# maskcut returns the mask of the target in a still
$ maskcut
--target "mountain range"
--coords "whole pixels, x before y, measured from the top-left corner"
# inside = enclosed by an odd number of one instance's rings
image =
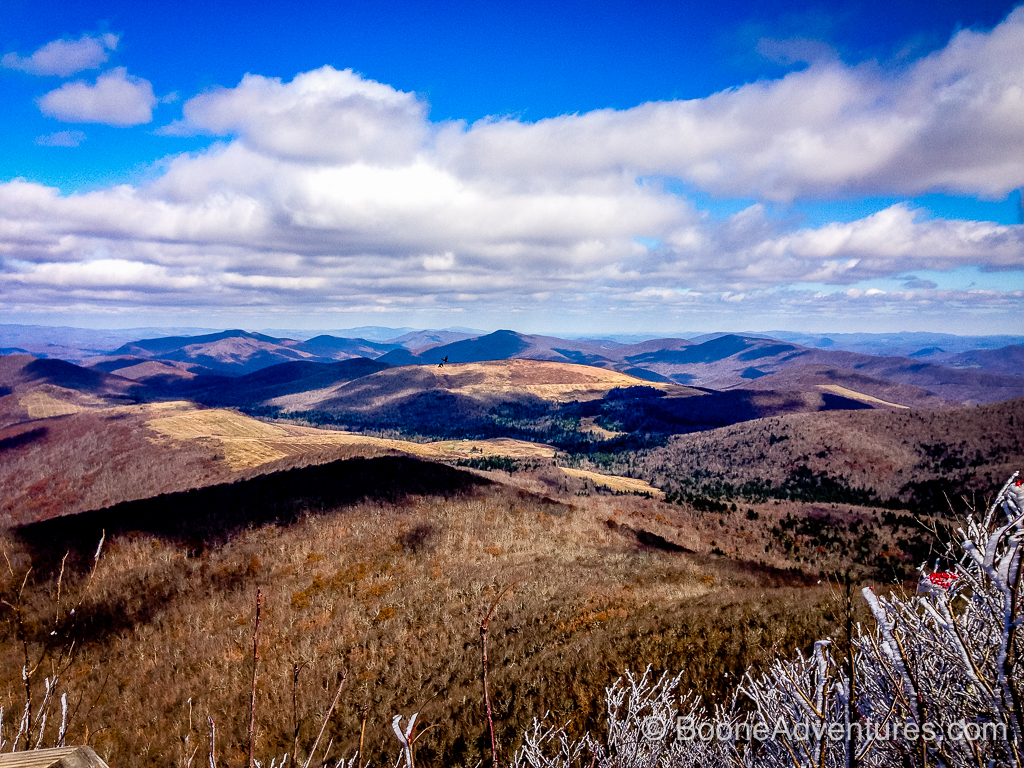
[[[670,383],[721,391],[735,389],[805,391],[825,390],[876,405],[929,406],[991,402],[1024,396],[1024,346],[1010,345],[995,349],[978,349],[942,356],[930,348],[913,357],[886,357],[842,350],[815,348],[767,337],[714,334],[698,339],[666,338],[627,344],[605,340],[574,340],[502,330],[472,338],[461,332],[411,332],[386,342],[322,335],[301,341],[239,330],[194,336],[172,336],[132,341],[84,362],[86,367],[132,379],[153,390],[189,394],[220,389],[234,393],[219,400],[255,403],[262,392],[268,399],[299,391],[295,382],[308,378],[308,388],[321,389],[348,378],[349,373],[322,366],[347,360],[373,360],[380,366],[433,366],[524,359],[603,368],[650,382]],[[269,371],[265,380],[255,374],[286,363],[292,366],[283,371]],[[280,389],[283,375],[292,384],[288,393]],[[244,381],[226,385],[221,379],[246,377]]]
[[[238,409],[251,415],[313,426],[419,439],[519,439],[569,452],[627,451],[661,443],[670,436],[696,433],[768,417],[831,411],[941,409],[1024,398],[1023,346],[962,351],[932,363],[938,353],[930,348],[913,357],[889,357],[817,347],[757,335],[709,334],[703,337],[652,339],[631,343],[602,339],[568,339],[504,330],[473,336],[467,330],[407,331],[385,342],[320,334],[303,340],[240,330],[134,339],[86,359],[83,365],[19,354],[0,357],[0,426],[73,413],[102,403],[188,401],[201,407]]]

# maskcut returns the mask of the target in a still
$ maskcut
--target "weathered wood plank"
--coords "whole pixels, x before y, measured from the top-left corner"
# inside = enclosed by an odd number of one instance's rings
[[[108,768],[107,764],[89,746],[71,746],[65,747],[0,754],[0,768]]]

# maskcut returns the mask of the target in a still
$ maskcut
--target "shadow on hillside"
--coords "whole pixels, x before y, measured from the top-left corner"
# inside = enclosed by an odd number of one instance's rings
[[[853,399],[830,393],[815,393],[812,399],[800,392],[745,390],[741,389],[722,391],[703,389],[703,396],[672,397],[647,387],[632,387],[625,390],[613,390],[603,399],[565,407],[565,412],[574,409],[582,416],[598,416],[617,425],[624,432],[652,432],[666,434],[682,434],[710,430],[768,417],[807,412],[838,410],[870,410],[871,406]]]
[[[118,504],[110,507],[29,524],[17,529],[17,535],[31,548],[38,567],[52,568],[69,550],[80,563],[91,557],[102,534],[109,538],[129,533],[151,534],[186,545],[196,551],[223,541],[238,530],[270,523],[291,524],[307,513],[321,513],[363,501],[395,502],[412,495],[454,495],[491,482],[460,469],[407,457],[390,457],[358,458],[278,472],[242,481]]]
[[[18,434],[0,439],[0,452],[28,445],[40,439],[45,438],[49,431],[48,427],[37,427]]]
[[[145,386],[128,382],[121,390],[123,380],[113,379],[105,373],[85,368],[57,359],[35,359],[25,365],[23,371],[30,381],[40,382],[115,399],[134,401],[145,396]]]
[[[633,527],[608,518],[604,523],[609,529],[618,533],[629,540],[634,540],[640,550],[673,554],[685,554],[691,562],[701,566],[709,566],[716,565],[721,568],[724,561],[725,567],[735,573],[753,577],[761,588],[775,588],[795,586],[808,586],[818,581],[813,575],[795,568],[785,569],[749,560],[727,558],[723,555],[702,554],[670,541],[659,535],[645,529]]]
[[[683,553],[694,554],[694,551],[672,542],[659,535],[649,531],[618,523],[610,518],[605,524],[611,530],[620,532],[628,538],[634,538],[639,545],[653,550],[672,553]]]

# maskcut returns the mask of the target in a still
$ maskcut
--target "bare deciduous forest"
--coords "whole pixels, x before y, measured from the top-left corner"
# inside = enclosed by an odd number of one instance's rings
[[[89,576],[92,546],[71,554],[64,569],[60,610],[56,604],[61,553],[52,535],[30,545],[12,535],[4,542],[3,600],[5,731],[10,736],[26,699],[20,673],[27,647],[36,707],[44,692],[43,678],[57,674],[73,708],[67,742],[90,743],[112,765],[180,764],[192,707],[191,745],[205,738],[205,717],[215,718],[225,765],[244,761],[254,599],[258,587],[264,596],[257,708],[259,754],[269,757],[291,751],[297,725],[300,745],[311,744],[342,669],[350,676],[329,727],[335,758],[355,750],[366,712],[366,757],[382,765],[394,750],[391,715],[419,711],[427,730],[416,748],[421,762],[474,765],[485,756],[485,724],[481,711],[478,623],[499,589],[516,584],[491,618],[491,687],[501,744],[512,750],[536,713],[546,710],[580,730],[597,727],[603,717],[603,689],[617,670],[648,665],[686,669],[687,682],[723,698],[748,664],[761,664],[836,630],[838,614],[826,588],[799,572],[751,566],[718,556],[685,556],[643,544],[608,525],[582,495],[574,504],[495,485],[450,496],[411,496],[398,501],[369,500],[304,515],[291,524],[265,524],[225,533],[215,522],[186,542],[130,529],[108,537],[94,575]],[[591,497],[617,505],[609,515],[633,520],[648,502],[636,497]]]

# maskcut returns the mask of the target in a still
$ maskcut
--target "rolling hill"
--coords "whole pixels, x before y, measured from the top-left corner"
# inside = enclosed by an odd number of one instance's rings
[[[268,403],[286,410],[303,410],[368,412],[392,406],[395,402],[427,392],[442,391],[488,403],[528,398],[557,402],[598,399],[616,387],[627,387],[648,383],[625,374],[588,366],[527,359],[493,359],[486,362],[450,363],[443,366],[408,365],[381,371],[359,380],[315,391],[280,397]],[[388,355],[373,362],[385,364]],[[654,387],[665,388],[671,385],[655,384]]]
[[[1024,345],[1011,345],[993,350],[974,350],[954,355],[943,361],[944,365],[956,368],[974,368],[986,371],[1020,375],[1024,370]]]
[[[452,462],[467,458],[550,459],[555,451],[547,446],[510,440],[460,441],[440,443],[417,443],[288,424],[268,424],[225,408],[200,408],[186,401],[153,402],[130,404],[44,383],[26,383],[7,376],[6,394],[0,397],[4,418],[0,423],[0,526],[36,521],[168,493],[184,491],[281,470],[358,456],[369,457],[399,453]]]
[[[233,375],[243,374],[285,361],[309,359],[317,356],[297,348],[301,343],[288,339],[280,339],[238,330],[232,330],[219,333],[193,337],[171,337],[142,340],[123,345],[112,353],[116,356],[133,356],[142,358],[198,364],[208,371]]]
[[[820,617],[829,591],[802,573],[691,551],[698,539],[684,510],[643,498],[582,493],[583,483],[530,491],[463,471],[400,457],[381,457],[299,469],[189,493],[175,494],[21,528],[0,541],[19,577],[34,564],[23,604],[27,623],[45,641],[55,621],[52,601],[63,557],[62,603],[75,608],[74,651],[63,666],[70,704],[82,699],[90,709],[85,728],[76,720],[68,738],[91,743],[114,764],[129,767],[176,762],[184,744],[195,744],[210,715],[223,756],[244,755],[245,723],[237,714],[253,677],[246,658],[256,589],[262,588],[262,623],[258,634],[260,755],[312,742],[343,668],[351,675],[331,725],[335,754],[350,755],[366,733],[366,759],[376,766],[391,762],[390,725],[394,712],[424,711],[423,720],[436,723],[416,745],[419,765],[473,765],[486,735],[479,695],[479,617],[503,587],[515,580],[515,592],[494,613],[491,630],[497,734],[511,752],[537,712],[570,713],[586,727],[602,722],[609,670],[657,662],[687,672],[684,684],[725,701],[733,683],[752,661],[771,662],[774,649],[804,648],[838,624]],[[0,677],[4,690],[21,692],[22,647],[9,627],[4,624]],[[85,592],[88,562],[105,534],[95,587]],[[167,727],[153,727],[154,707]],[[62,642],[47,659],[55,658],[71,644]]]
[[[173,492],[183,491],[307,464],[320,464],[350,457],[403,453],[442,461],[550,459],[555,451],[546,445],[505,439],[412,442],[290,424],[270,424],[224,408],[203,408],[186,401],[152,400],[153,391],[131,379],[55,360],[41,360],[28,356],[0,357],[0,522],[24,523]],[[391,371],[385,363],[360,358],[332,363],[288,362],[236,378],[194,377],[192,381],[214,383],[200,393],[213,404],[226,399],[233,405],[306,390],[312,385],[337,387],[340,383],[365,380],[377,372]],[[504,376],[525,392],[534,387],[557,399],[578,391],[597,397],[611,387],[634,380],[617,373],[577,366],[570,372],[555,364],[516,361],[491,366],[521,369],[552,367],[544,376],[516,371]],[[502,391],[503,385],[469,371],[455,377],[465,392]],[[635,480],[593,477],[590,481],[658,492]],[[428,368],[405,368],[405,375],[433,375]],[[135,367],[164,365],[148,360]]]
[[[215,329],[142,327],[112,330],[69,327],[15,324],[0,324],[0,348],[16,348],[40,358],[55,358],[77,363],[101,355],[106,355],[111,350],[138,339],[168,336],[185,336],[214,333]]]
[[[295,344],[293,348],[319,358],[333,360],[343,360],[360,357],[369,358],[376,358],[393,350],[402,348],[400,344],[372,342],[361,338],[341,338],[328,335],[320,335]]]
[[[523,334],[508,330],[500,330],[490,334],[430,347],[418,353],[411,350],[397,350],[382,357],[382,361],[397,365],[417,364],[422,365],[437,364],[446,356],[450,363],[466,363],[516,359],[528,359],[606,367],[611,367],[611,360],[607,355],[608,350],[587,342],[565,340],[553,337]]]
[[[88,405],[104,405],[133,402],[143,394],[138,383],[129,379],[78,366],[61,360],[40,359],[27,355],[0,356],[0,426],[15,424],[25,420],[44,417],[52,413],[72,413]]]
[[[873,409],[819,413],[798,413],[746,421],[719,429],[671,437],[664,446],[610,459],[602,465],[605,470],[646,480],[656,487],[688,497],[765,499],[772,498],[864,504],[911,509],[938,514],[966,508],[961,494],[988,493],[1015,470],[1024,469],[1024,398],[1004,402],[948,409]]]
[[[1012,345],[1024,345],[1024,335],[965,336],[943,333],[921,332],[873,333],[838,333],[818,334],[789,331],[766,331],[757,333],[746,333],[741,335],[757,336],[791,342],[813,348],[855,352],[880,357],[934,357],[930,362],[940,362],[947,357],[976,350],[993,350]]]
[[[951,403],[922,388],[876,378],[857,372],[820,365],[800,365],[764,375],[736,386],[745,390],[790,391],[808,392],[816,390],[830,392],[868,403],[874,407],[902,408],[915,407],[937,408],[949,407]]]
[[[431,330],[415,331],[411,330],[403,334],[387,340],[387,343],[397,345],[405,349],[422,351],[429,348],[486,335],[486,332],[471,332],[448,330]]]
[[[391,430],[399,433],[437,438],[466,437],[510,437],[554,444],[564,450],[625,450],[673,434],[710,429],[732,423],[784,413],[876,407],[855,398],[828,391],[789,392],[736,390],[721,392],[643,380],[613,370],[556,362],[515,359],[439,366],[400,366],[317,390],[308,390],[267,400],[255,413],[297,418],[316,424],[333,424],[360,430]]]
[[[566,363],[516,359],[437,366],[405,366],[390,368],[352,381],[266,400],[267,415],[297,416],[315,423],[332,423],[355,429],[382,430],[441,438],[464,437],[513,437],[545,442],[550,438],[559,440],[570,434],[581,438],[579,416],[563,424],[558,413],[576,403],[599,400],[614,390],[650,383],[615,371]],[[704,394],[678,385],[654,384],[682,396]]]
[[[390,368],[386,363],[361,357],[331,363],[300,361],[277,364],[236,378],[207,378],[192,382],[187,389],[179,388],[179,392],[187,394],[195,401],[212,405],[246,406],[266,403],[277,398],[313,391],[321,391]]]
[[[370,691],[399,691],[399,697],[369,699],[370,728],[385,736],[393,710],[412,711],[430,696],[440,747],[421,741],[420,761],[478,762],[479,749],[466,747],[465,733],[483,739],[477,688],[479,618],[504,585],[516,580],[516,599],[503,602],[494,620],[495,680],[510,706],[501,722],[520,731],[541,701],[587,723],[603,717],[601,693],[607,669],[665,660],[723,698],[744,666],[772,646],[802,647],[840,627],[822,574],[844,572],[888,582],[908,578],[931,551],[915,513],[944,512],[962,490],[982,497],[1024,463],[1024,398],[959,408],[950,402],[1005,395],[1020,385],[1014,348],[965,355],[955,364],[934,364],[933,356],[885,358],[736,334],[631,344],[564,340],[505,331],[467,339],[411,337],[401,344],[317,337],[304,342],[240,332],[132,344],[88,368],[24,355],[0,357],[0,526],[11,576],[0,585],[11,601],[32,556],[55,573],[69,551],[65,590],[86,573],[99,536],[108,537],[94,592],[79,607],[83,641],[67,677],[110,723],[151,706],[154,689],[164,697],[163,723],[182,722],[190,704],[236,713],[251,680],[247,651],[255,588],[264,587],[260,727],[269,735],[299,691],[307,711],[320,710],[341,663]],[[186,730],[139,719],[116,745],[104,729],[91,734],[126,763],[142,754],[174,762]],[[32,564],[37,591],[25,603],[46,642],[56,575]],[[5,643],[4,685],[19,691],[21,645]],[[339,714],[352,750],[362,703],[352,698]],[[243,718],[224,718],[220,733],[244,734]],[[287,748],[295,725],[287,721],[278,741]],[[296,716],[304,738],[315,718]],[[104,667],[118,671],[111,695]],[[828,615],[826,628],[804,617]]]

